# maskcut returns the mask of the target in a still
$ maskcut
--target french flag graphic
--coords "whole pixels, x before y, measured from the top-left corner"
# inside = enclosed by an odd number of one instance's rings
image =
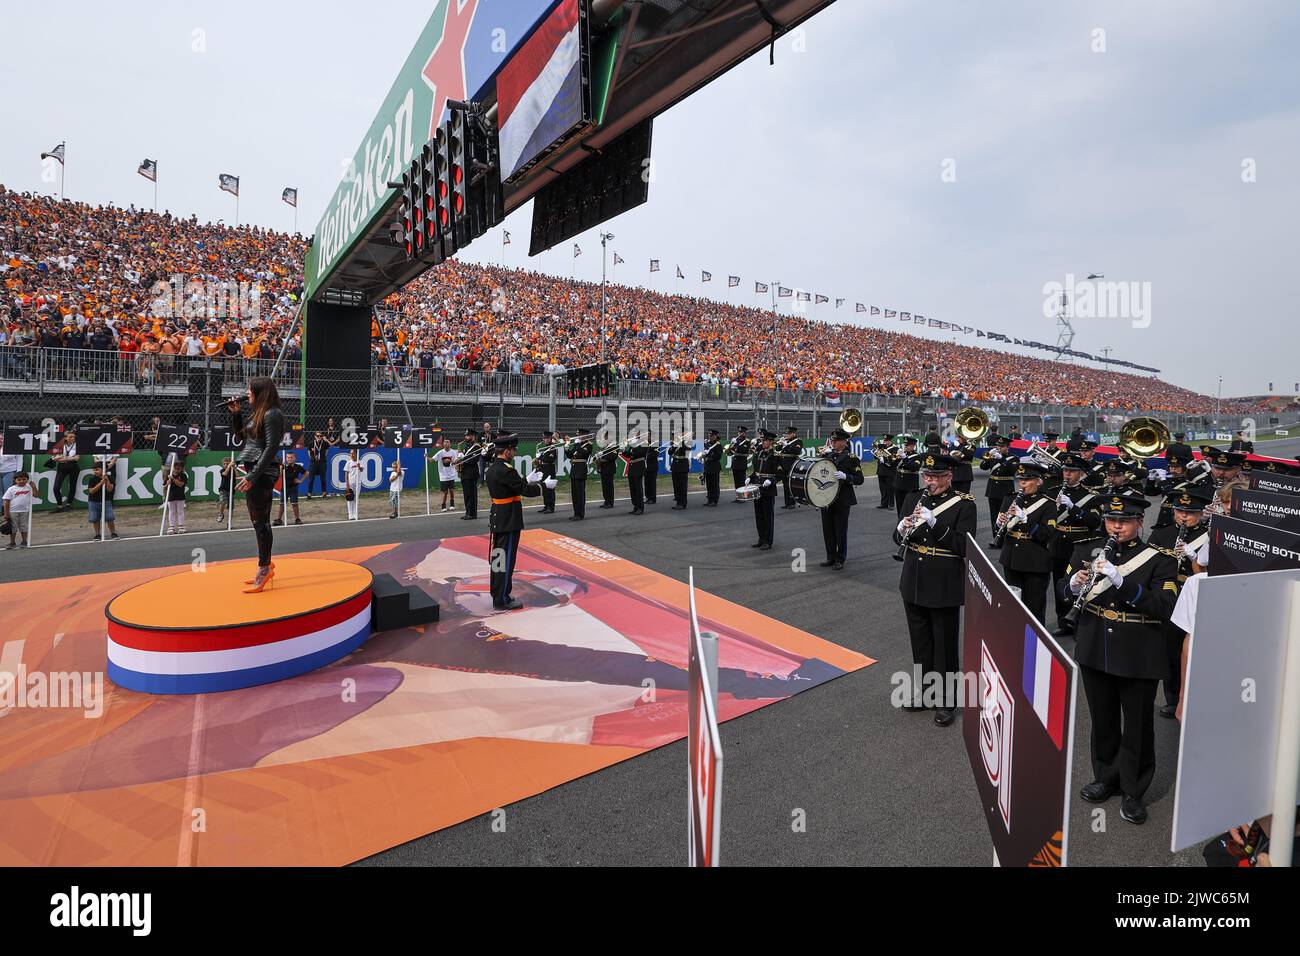
[[[503,179],[509,179],[523,166],[583,120],[579,35],[578,0],[563,0],[501,70],[497,79],[499,139]]]
[[[1030,626],[1025,627],[1023,682],[1024,694],[1058,750],[1063,749],[1066,688],[1066,675],[1063,665],[1056,659]]]

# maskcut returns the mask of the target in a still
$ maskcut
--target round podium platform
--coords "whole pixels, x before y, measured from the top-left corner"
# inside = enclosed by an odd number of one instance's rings
[[[256,561],[235,562],[166,576],[128,589],[106,605],[108,678],[126,689],[161,694],[188,694],[218,692],[268,683],[302,674],[336,661],[361,645],[371,634],[372,573],[362,566],[333,560],[285,558],[277,561],[272,586],[258,594],[243,594],[244,582],[256,573]]]

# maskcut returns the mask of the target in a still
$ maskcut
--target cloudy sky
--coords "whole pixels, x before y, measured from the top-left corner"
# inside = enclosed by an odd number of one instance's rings
[[[1130,290],[1129,315],[1075,318],[1075,348],[1161,367],[1166,380],[1214,395],[1222,375],[1224,396],[1290,390],[1300,378],[1300,331],[1291,276],[1300,195],[1300,71],[1294,66],[1300,7],[1291,0],[1054,3],[839,0],[777,46],[775,68],[763,51],[656,121],[650,203],[607,224],[623,260],[615,280],[673,291],[675,265],[688,275],[679,290],[698,294],[701,268],[715,275],[704,293],[726,297],[726,274],[743,277],[732,301],[754,305],[753,280],[773,281],[848,300],[843,310],[819,306],[815,318],[852,320],[856,300],[1054,344],[1057,322],[1044,314],[1045,286],[1097,271]],[[57,5],[13,4],[3,13],[8,41],[0,58],[0,182],[13,189],[58,192],[43,176],[38,153],[68,140],[67,195],[78,200],[151,205],[154,189],[134,171],[146,155],[160,163],[159,206],[206,220],[234,221],[234,200],[215,185],[220,171],[241,175],[240,220],[291,229],[294,211],[278,200],[286,184],[300,188],[299,229],[311,231],[433,4],[390,1],[297,4],[176,2],[108,4],[65,0]],[[529,206],[510,217],[506,263],[598,281],[601,263],[595,231],[576,239],[585,253],[575,261],[569,244],[528,261]],[[500,261],[500,234],[478,240],[466,258]],[[648,275],[649,258],[662,259],[663,272]]]

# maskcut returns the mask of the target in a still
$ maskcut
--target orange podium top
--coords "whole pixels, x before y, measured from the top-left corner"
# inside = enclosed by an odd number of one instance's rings
[[[133,628],[171,630],[213,629],[245,626],[296,617],[342,604],[369,590],[373,575],[367,568],[349,562],[309,558],[287,558],[275,561],[275,574],[272,585],[262,593],[243,594],[244,582],[256,573],[256,561],[246,560],[207,565],[204,571],[189,570],[153,580],[131,588],[111,600],[104,611],[110,621]]]

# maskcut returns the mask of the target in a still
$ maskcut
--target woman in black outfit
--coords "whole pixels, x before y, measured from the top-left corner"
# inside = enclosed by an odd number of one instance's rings
[[[258,572],[244,593],[261,592],[274,578],[274,566],[271,561],[272,537],[271,511],[273,489],[279,475],[278,453],[285,428],[278,392],[272,380],[266,377],[255,377],[249,381],[247,394],[248,410],[243,409],[238,399],[232,399],[228,405],[232,415],[234,433],[246,443],[238,459],[246,473],[236,486],[236,490],[245,494],[249,514],[256,536],[258,548]]]

